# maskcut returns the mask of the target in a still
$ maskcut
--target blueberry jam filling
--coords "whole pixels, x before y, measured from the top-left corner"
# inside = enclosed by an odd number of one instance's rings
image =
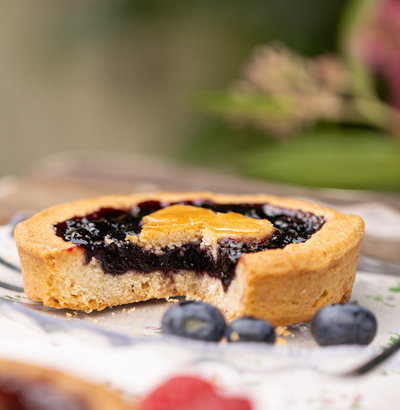
[[[322,216],[317,216],[312,213],[278,207],[267,204],[219,204],[208,201],[199,201],[181,201],[179,205],[190,205],[204,208],[217,212],[224,213],[235,212],[254,219],[267,219],[278,229],[271,237],[262,242],[239,242],[229,237],[219,241],[218,252],[218,258],[214,258],[207,249],[201,248],[199,243],[190,243],[171,249],[164,249],[162,253],[153,253],[130,241],[126,241],[127,234],[137,238],[142,230],[143,217],[173,204],[154,201],[143,202],[128,210],[121,210],[110,208],[103,208],[98,211],[83,217],[76,217],[54,225],[56,235],[81,247],[85,252],[87,264],[94,257],[99,260],[105,273],[114,274],[122,274],[132,269],[147,273],[158,270],[168,274],[183,270],[193,270],[200,274],[206,273],[211,276],[220,278],[226,290],[233,279],[236,265],[240,257],[246,254],[270,249],[283,248],[290,243],[300,243],[305,241],[322,227],[325,221]]]

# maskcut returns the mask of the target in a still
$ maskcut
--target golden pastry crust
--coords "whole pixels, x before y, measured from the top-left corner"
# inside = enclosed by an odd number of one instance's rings
[[[101,387],[76,378],[61,372],[24,363],[0,360],[0,408],[8,408],[3,401],[1,390],[1,385],[10,386],[16,385],[18,391],[25,390],[30,385],[47,386],[51,389],[53,389],[51,393],[62,396],[57,400],[61,400],[64,404],[63,398],[69,399],[76,403],[76,406],[65,405],[64,408],[81,408],[87,410],[134,410],[135,408],[125,403],[120,397]],[[26,408],[30,407],[28,402]],[[48,406],[52,402],[47,402]]]
[[[95,309],[100,310],[110,306],[157,298],[180,296],[199,298],[216,305],[222,310],[228,320],[247,315],[269,319],[275,326],[307,321],[324,305],[347,301],[351,295],[364,228],[361,218],[354,215],[345,215],[335,210],[299,200],[265,195],[228,195],[203,192],[191,193],[160,193],[123,196],[111,196],[84,200],[52,207],[19,224],[15,231],[15,237],[20,256],[25,290],[28,296],[49,306],[89,311]],[[272,249],[242,256],[236,267],[235,276],[226,293],[220,280],[206,275],[199,277],[192,271],[182,271],[172,276],[159,271],[146,274],[130,271],[122,275],[104,274],[99,263],[94,258],[86,265],[84,251],[76,245],[65,241],[54,233],[53,224],[78,216],[83,216],[104,208],[129,209],[136,204],[151,200],[170,203],[201,198],[218,203],[267,203],[284,208],[300,210],[324,217],[326,221],[322,228],[304,243],[291,244],[282,249]]]
[[[265,219],[261,220],[249,218],[237,213],[216,213],[210,210],[189,205],[173,205],[157,211],[143,218],[144,224],[140,233],[137,243],[146,249],[153,250],[158,250],[164,248],[170,248],[192,242],[199,242],[203,246],[212,246],[216,248],[220,239],[229,238],[243,241],[250,240],[262,241],[272,236],[276,229],[271,222]],[[133,240],[132,235],[127,235],[128,239]]]

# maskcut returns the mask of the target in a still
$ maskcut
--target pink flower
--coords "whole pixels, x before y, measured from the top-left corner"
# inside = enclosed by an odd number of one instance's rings
[[[371,10],[370,16],[366,23],[359,32],[358,43],[363,60],[375,71],[383,76],[386,80],[389,86],[391,103],[400,111],[400,0],[379,0],[373,10]]]

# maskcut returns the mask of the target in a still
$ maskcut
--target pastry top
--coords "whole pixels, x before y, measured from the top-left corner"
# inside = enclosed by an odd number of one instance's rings
[[[276,228],[267,220],[259,220],[247,217],[237,213],[232,212],[228,213],[216,213],[211,210],[188,205],[173,205],[157,211],[143,218],[144,224],[140,233],[138,243],[147,249],[154,249],[158,250],[162,248],[180,246],[185,243],[194,242],[199,242],[205,246],[209,245],[216,246],[219,240],[228,237],[233,239],[248,240],[255,240],[260,241],[272,235]]]
[[[262,194],[256,195],[234,195],[218,194],[207,192],[192,192],[188,193],[157,193],[135,194],[127,196],[108,196],[84,200],[53,206],[39,213],[28,220],[17,225],[15,232],[15,238],[18,246],[22,246],[45,258],[53,258],[58,252],[79,251],[78,245],[66,241],[55,235],[53,225],[75,217],[82,217],[97,211],[102,208],[111,208],[128,210],[140,203],[147,201],[158,201],[168,203],[176,203],[182,201],[208,200],[219,204],[264,203],[283,208],[310,212],[318,216],[323,216],[326,221],[322,228],[304,243],[291,244],[282,249],[274,249],[245,255],[240,259],[240,263],[253,264],[280,263],[281,254],[285,259],[285,264],[297,263],[318,264],[329,263],[335,253],[339,258],[343,251],[344,243],[359,242],[363,234],[363,221],[356,215],[346,215],[332,209],[305,201]],[[317,254],[323,248],[325,252]]]

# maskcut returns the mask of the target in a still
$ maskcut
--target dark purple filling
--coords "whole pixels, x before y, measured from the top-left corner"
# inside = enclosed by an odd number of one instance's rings
[[[256,219],[268,219],[278,230],[273,236],[262,242],[239,242],[230,238],[225,238],[219,242],[218,256],[215,261],[209,250],[200,248],[200,243],[189,243],[173,249],[165,249],[160,255],[146,250],[134,243],[125,241],[126,235],[138,236],[142,228],[142,217],[173,204],[154,201],[149,201],[138,204],[128,211],[108,208],[103,208],[98,211],[83,217],[77,217],[54,225],[56,235],[68,241],[78,245],[85,251],[87,264],[94,257],[100,261],[104,272],[112,274],[122,274],[132,269],[145,273],[160,270],[168,274],[183,270],[193,270],[200,274],[206,273],[211,276],[220,278],[226,290],[234,276],[235,268],[240,257],[246,254],[270,249],[283,248],[290,243],[300,243],[305,241],[322,227],[325,221],[323,217],[307,212],[276,207],[268,204],[218,204],[208,201],[183,201],[178,204],[196,206],[223,213],[234,212]]]
[[[14,376],[8,376],[2,375],[0,378],[0,408],[7,410],[89,410],[87,403],[81,398],[63,391],[57,387],[52,385],[48,381],[35,380]]]

